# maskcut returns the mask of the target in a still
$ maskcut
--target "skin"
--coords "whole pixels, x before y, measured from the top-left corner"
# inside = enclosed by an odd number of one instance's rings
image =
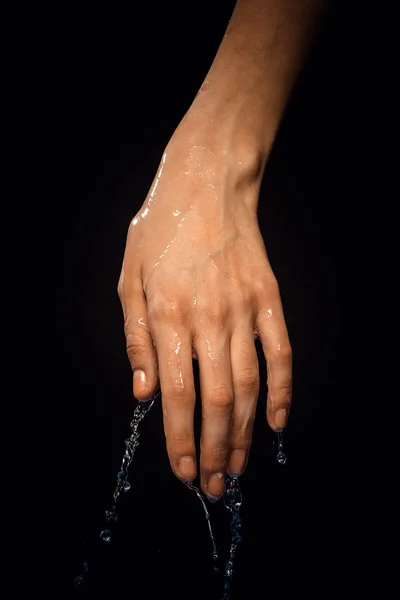
[[[134,396],[140,401],[146,401],[161,386],[166,445],[173,473],[183,481],[193,480],[198,472],[193,427],[195,396],[192,358],[199,361],[202,419],[200,468],[202,490],[214,501],[224,494],[226,473],[240,475],[245,469],[250,448],[259,386],[259,366],[254,341],[260,339],[267,364],[267,421],[275,432],[285,427],[290,409],[292,389],[292,352],[283,312],[278,284],[269,262],[257,220],[258,197],[264,171],[284,110],[322,13],[324,3],[318,0],[239,0],[215,59],[197,96],[168,143],[148,195],[129,226],[118,291],[123,310],[128,355],[133,371]]]

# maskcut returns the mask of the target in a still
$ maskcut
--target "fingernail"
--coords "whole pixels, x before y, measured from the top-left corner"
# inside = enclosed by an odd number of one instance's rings
[[[223,496],[219,496],[207,495],[207,500],[208,498],[209,502],[214,503],[218,501]]]
[[[225,478],[223,472],[219,472],[211,475],[208,482],[207,489],[207,495],[210,500],[212,497],[214,502],[221,497],[224,493],[225,489]]]
[[[178,465],[178,472],[180,477],[186,481],[190,481],[194,479],[196,475],[196,467],[193,458],[189,456],[185,456],[180,459]]]
[[[237,476],[241,475],[244,471],[246,466],[247,456],[247,451],[239,449],[234,449],[231,453],[229,460],[229,465],[228,472],[230,476]]]
[[[139,396],[144,393],[144,392],[146,388],[146,377],[144,371],[140,369],[138,369],[134,371],[133,381],[134,385],[134,394],[136,398],[141,399],[137,397]]]
[[[287,416],[287,410],[285,409],[278,409],[275,414],[275,416],[274,425],[276,429],[282,429],[286,426]]]

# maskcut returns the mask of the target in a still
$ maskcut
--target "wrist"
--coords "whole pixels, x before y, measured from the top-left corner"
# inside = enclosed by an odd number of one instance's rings
[[[165,150],[166,161],[176,166],[181,174],[191,183],[193,194],[201,192],[199,197],[204,199],[209,198],[218,203],[227,203],[238,206],[243,205],[253,212],[257,210],[259,193],[265,166],[265,162],[256,146],[230,136],[230,130],[215,126],[214,122],[199,113],[194,114],[189,111],[182,120],[172,136]]]
[[[257,132],[245,118],[238,118],[236,109],[229,111],[224,110],[222,105],[219,101],[212,105],[199,102],[197,97],[180,123],[171,140],[170,144],[184,146],[188,148],[202,148],[215,157],[222,158],[226,169],[230,176],[238,181],[237,186],[243,185],[260,187],[266,163],[272,147],[276,131],[267,128],[265,133],[258,128]]]

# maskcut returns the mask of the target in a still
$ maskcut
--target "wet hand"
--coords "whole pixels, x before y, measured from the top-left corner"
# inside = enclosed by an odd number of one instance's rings
[[[279,430],[286,425],[291,399],[292,367],[290,346],[277,281],[269,263],[257,219],[258,194],[262,176],[258,164],[244,151],[231,152],[213,136],[198,134],[180,127],[171,139],[161,160],[157,174],[144,203],[130,224],[118,289],[123,310],[127,350],[133,373],[134,396],[140,401],[148,400],[160,385],[167,450],[173,473],[183,481],[195,479],[197,472],[193,422],[194,418],[195,392],[192,358],[198,360],[202,408],[201,453],[200,461],[201,487],[210,499],[221,497],[225,488],[225,473],[242,474],[247,463],[259,390],[259,368],[254,339],[260,339],[267,364],[268,381],[267,420],[272,429]]]

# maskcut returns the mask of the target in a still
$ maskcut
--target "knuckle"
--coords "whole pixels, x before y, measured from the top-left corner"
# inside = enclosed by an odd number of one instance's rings
[[[189,446],[191,447],[192,441],[192,436],[190,432],[184,431],[174,431],[166,435],[166,439],[169,446],[173,448],[177,446],[181,447],[184,446],[186,447]]]
[[[253,368],[249,367],[247,368],[243,368],[238,374],[236,379],[235,384],[238,390],[247,394],[251,394],[258,391],[259,385],[259,373]]]
[[[264,299],[267,293],[269,297],[274,296],[280,296],[280,290],[278,282],[275,276],[271,274],[271,275],[262,279],[255,281],[253,285],[256,293],[259,297]]]
[[[291,383],[287,383],[289,384],[282,384],[275,387],[274,392],[274,396],[279,398],[286,399],[289,397],[292,391],[292,387]]]
[[[287,344],[281,345],[280,351],[279,353],[283,360],[284,359],[291,359],[292,357],[292,349],[290,343],[285,343]]]
[[[254,418],[243,423],[237,424],[233,423],[231,431],[231,441],[232,448],[237,449],[241,449],[246,450],[249,448],[251,441],[253,428]]]
[[[222,310],[219,304],[213,301],[207,303],[199,306],[198,310],[202,317],[202,320],[206,322],[210,326],[216,326],[221,324],[224,320],[224,313],[227,312]]]
[[[288,408],[291,402],[292,388],[291,383],[286,385],[280,385],[275,387],[271,392],[271,404],[274,409],[281,408]]]
[[[234,438],[231,445],[231,450],[241,450],[245,452],[248,452],[250,448],[251,444],[251,439],[247,439],[246,437],[242,436],[240,437]]]
[[[224,468],[226,464],[228,454],[228,450],[227,445],[215,444],[202,453],[202,470],[206,472],[212,473]]]
[[[211,448],[209,452],[210,459],[212,460],[213,464],[214,466],[216,462],[218,464],[223,464],[225,463],[228,452],[228,450],[227,445],[221,445],[223,444],[219,445],[216,445]]]
[[[180,298],[176,298],[172,301],[167,301],[158,299],[154,299],[148,304],[149,310],[155,322],[159,324],[171,324],[171,322],[175,322],[182,319],[183,315],[183,303]]]
[[[211,393],[210,402],[213,406],[226,409],[231,408],[233,404],[233,396],[231,390],[225,385],[217,385],[219,386],[214,386]]]
[[[291,362],[293,353],[292,354],[292,349],[290,343],[286,343],[284,344],[280,344],[279,349],[272,353],[269,359],[270,363],[275,364],[287,364]]]
[[[181,458],[185,456],[194,456],[195,452],[193,435],[186,431],[172,431],[165,434],[167,453],[173,470],[175,471]]]
[[[131,360],[141,354],[146,352],[147,346],[146,340],[139,333],[128,332],[126,335],[126,349],[129,359]]]

